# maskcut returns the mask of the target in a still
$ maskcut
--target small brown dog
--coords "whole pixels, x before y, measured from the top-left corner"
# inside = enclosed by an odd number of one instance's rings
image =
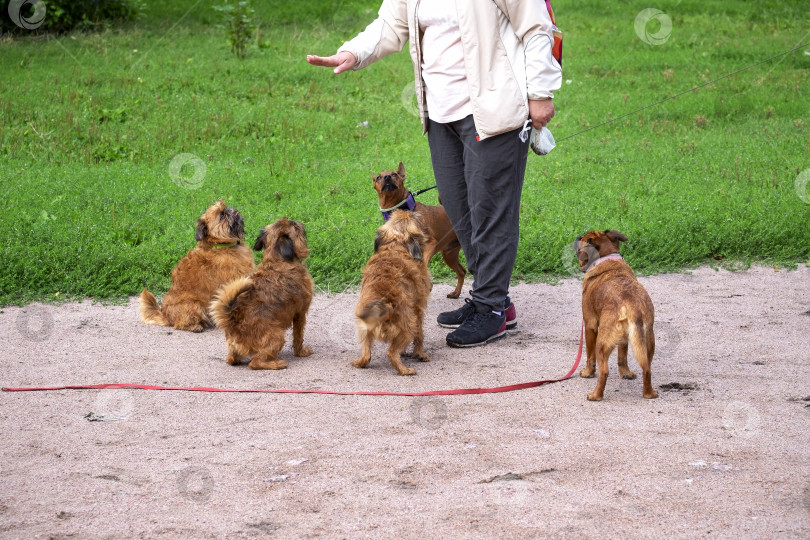
[[[174,268],[171,275],[172,285],[164,297],[160,306],[152,293],[144,288],[140,297],[140,317],[145,324],[172,326],[176,329],[198,332],[213,326],[207,311],[214,293],[224,284],[236,278],[252,273],[255,266],[252,251],[243,243],[244,233],[244,223],[240,214],[221,200],[208,208],[197,222],[195,237],[197,244]]]
[[[633,271],[618,253],[620,242],[627,241],[627,237],[616,230],[605,230],[604,232],[592,231],[576,239],[576,252],[580,268],[585,274],[583,285],[582,307],[587,349],[587,366],[579,373],[583,377],[590,378],[595,376],[598,361],[598,379],[595,390],[587,396],[588,400],[597,401],[602,400],[608,374],[608,360],[614,348],[618,347],[618,365],[621,378],[634,379],[637,375],[627,367],[628,342],[632,346],[635,357],[643,372],[643,398],[654,398],[658,396],[651,383],[651,365],[655,349],[654,322],[654,308],[648,293],[637,280]]]
[[[253,276],[240,278],[224,286],[217,294],[210,307],[212,317],[217,326],[225,330],[228,349],[227,364],[238,365],[244,357],[251,356],[250,369],[286,369],[286,362],[276,358],[285,343],[285,330],[293,325],[293,351],[296,357],[306,357],[312,353],[311,348],[302,346],[307,313],[313,296],[313,281],[302,260],[308,256],[305,230],[301,224],[285,217],[262,229],[254,246],[255,250],[264,250],[263,259]]]
[[[361,357],[351,364],[364,369],[370,361],[372,345],[375,339],[390,344],[386,354],[390,362],[400,375],[414,375],[416,370],[403,366],[401,358],[409,344],[413,342],[413,356],[424,363],[430,360],[423,347],[423,326],[424,314],[432,285],[426,258],[422,257],[426,243],[419,212],[394,211],[391,217],[376,233],[374,251],[363,270],[360,297],[355,311],[358,336],[362,346]]]
[[[450,298],[459,298],[462,289],[466,270],[459,260],[459,254],[461,247],[446,212],[442,206],[430,206],[414,201],[412,194],[405,186],[405,168],[401,161],[397,171],[386,171],[372,176],[379,199],[380,210],[383,214],[384,220],[395,209],[408,210],[418,212],[421,216],[422,225],[425,235],[425,245],[423,256],[425,261],[429,262],[435,254],[440,252],[444,261],[457,275],[457,283],[455,289],[446,296]]]

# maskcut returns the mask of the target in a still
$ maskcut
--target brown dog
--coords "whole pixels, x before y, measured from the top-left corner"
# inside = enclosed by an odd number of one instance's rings
[[[419,212],[393,211],[392,217],[376,232],[374,252],[364,268],[360,296],[355,312],[359,338],[362,348],[361,357],[351,364],[364,369],[370,361],[372,345],[375,339],[390,344],[387,353],[390,362],[400,375],[414,375],[416,370],[403,366],[401,356],[413,341],[413,356],[424,363],[430,360],[423,347],[423,326],[424,314],[432,285],[426,258],[422,257],[426,243]]]
[[[633,271],[619,254],[619,243],[627,240],[626,236],[616,230],[607,230],[603,232],[592,231],[576,239],[576,251],[580,268],[585,274],[583,285],[582,307],[587,349],[587,366],[579,373],[583,377],[590,378],[595,376],[596,366],[598,362],[598,379],[595,390],[587,396],[588,400],[597,401],[602,400],[608,374],[608,360],[614,348],[618,345],[618,365],[621,378],[632,379],[637,376],[627,365],[628,341],[632,346],[634,355],[643,372],[643,398],[654,398],[658,396],[651,383],[651,365],[655,349],[654,322],[654,308],[648,293],[637,280]]]
[[[235,209],[227,207],[223,201],[219,201],[206,210],[197,222],[195,237],[197,244],[174,268],[171,275],[172,285],[159,306],[153,294],[144,288],[140,297],[140,316],[143,323],[167,326],[172,326],[176,329],[200,332],[213,325],[207,313],[208,307],[215,292],[224,284],[236,278],[252,273],[255,265],[252,251],[243,243],[244,233],[244,221]]]
[[[238,365],[244,357],[252,357],[249,367],[253,369],[282,369],[286,367],[285,361],[276,359],[285,342],[285,330],[293,325],[293,351],[296,357],[306,357],[312,353],[311,348],[302,346],[306,317],[313,295],[313,281],[302,260],[308,256],[305,231],[302,225],[285,217],[262,229],[254,246],[255,250],[264,250],[263,259],[253,276],[240,278],[228,284],[218,292],[210,307],[212,317],[217,326],[225,330],[228,347],[227,364]]]
[[[414,201],[410,192],[405,186],[405,168],[401,161],[397,171],[384,171],[373,177],[374,185],[379,197],[379,205],[384,217],[395,209],[409,210],[417,212],[421,215],[421,220],[426,239],[423,255],[426,262],[430,261],[434,255],[440,252],[444,261],[457,275],[457,283],[454,291],[448,294],[447,298],[459,298],[462,289],[466,270],[459,260],[459,254],[461,247],[446,212],[442,206],[430,206]]]

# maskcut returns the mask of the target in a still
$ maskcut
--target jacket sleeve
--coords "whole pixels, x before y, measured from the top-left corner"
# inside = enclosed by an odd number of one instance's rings
[[[553,98],[553,92],[561,88],[562,78],[562,73],[560,65],[552,55],[553,37],[552,33],[553,25],[545,4],[544,0],[497,0],[497,4],[509,20],[517,36],[524,45],[527,83],[527,95],[529,100]]]
[[[337,51],[350,51],[358,61],[352,69],[359,70],[388,55],[402,50],[409,37],[406,4],[406,0],[384,0],[379,12],[378,17],[353,39],[343,44]]]

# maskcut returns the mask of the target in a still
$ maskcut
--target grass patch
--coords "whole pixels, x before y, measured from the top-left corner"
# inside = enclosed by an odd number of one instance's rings
[[[249,242],[262,226],[282,215],[300,220],[307,226],[311,252],[309,267],[318,286],[332,291],[357,282],[380,220],[369,174],[405,162],[412,190],[434,185],[427,142],[418,120],[405,105],[414,74],[406,51],[362,71],[338,76],[305,63],[306,53],[329,54],[373,19],[379,2],[267,2],[256,6],[257,31],[242,62],[233,57],[210,3],[185,0],[171,3],[149,2],[141,19],[123,28],[58,37],[24,37],[0,41],[0,180],[5,196],[4,220],[0,221],[0,305],[66,297],[112,299],[136,294],[145,286],[160,293],[168,289],[170,269],[193,245],[193,222],[214,199],[224,198],[244,215]],[[633,21],[646,4],[556,1],[555,12],[566,33],[564,83],[555,100],[558,113],[550,126],[560,144],[548,157],[530,156],[522,202],[521,237],[515,277],[532,280],[567,274],[562,253],[573,238],[590,229],[617,228],[630,237],[623,253],[638,272],[647,273],[675,270],[717,260],[789,265],[810,260],[810,207],[795,192],[796,175],[810,167],[810,132],[808,126],[809,47],[592,131],[576,134],[600,123],[734,71],[807,41],[808,15],[801,2],[666,2],[659,7],[672,19],[672,33],[663,45],[648,45],[635,34]],[[198,189],[189,189],[171,180],[169,165],[182,152],[197,155],[206,167]],[[438,261],[430,267],[435,277],[452,281],[455,276]],[[426,204],[436,204],[435,190],[419,197]],[[180,176],[190,178],[196,170],[186,165]]]

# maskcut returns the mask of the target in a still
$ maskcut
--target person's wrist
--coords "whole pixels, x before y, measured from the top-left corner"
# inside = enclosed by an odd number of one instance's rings
[[[352,61],[352,66],[355,66],[357,63],[357,56],[352,52],[348,50],[345,49],[343,50],[338,51],[338,57],[339,57],[343,56]]]

